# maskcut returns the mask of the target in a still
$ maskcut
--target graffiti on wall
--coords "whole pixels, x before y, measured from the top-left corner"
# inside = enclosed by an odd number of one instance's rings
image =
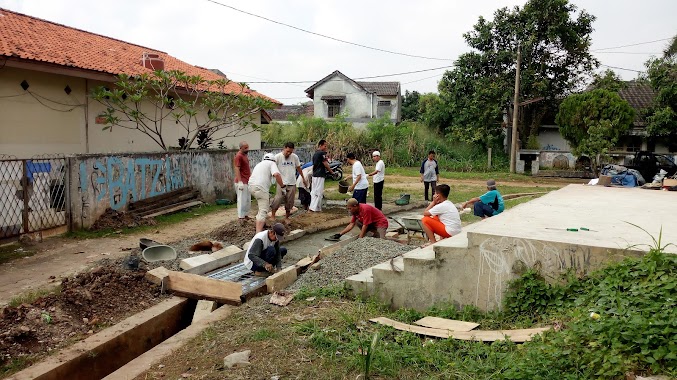
[[[521,274],[530,268],[538,268],[547,273],[571,270],[578,275],[585,275],[591,268],[591,248],[575,245],[563,246],[556,246],[548,242],[509,237],[486,238],[479,246],[479,270],[477,286],[476,303],[478,303],[482,286],[479,279],[488,274],[486,286],[486,299],[491,307],[497,307],[501,305],[507,281]]]
[[[90,169],[87,161],[80,162],[80,188],[83,193],[91,187],[98,203],[108,197],[110,208],[118,210],[126,206],[128,202],[135,201],[159,195],[184,187],[186,183],[182,169],[183,157],[166,157],[154,159],[144,157],[140,158],[121,158],[112,156],[94,160]]]

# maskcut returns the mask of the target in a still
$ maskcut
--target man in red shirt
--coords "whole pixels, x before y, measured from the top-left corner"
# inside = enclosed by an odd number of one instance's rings
[[[239,150],[235,156],[234,161],[235,184],[234,184],[237,196],[237,201],[238,217],[241,222],[249,218],[248,214],[251,208],[251,196],[248,189],[248,184],[251,173],[251,170],[248,157],[249,146],[247,142],[243,141],[239,143]]]
[[[340,233],[331,237],[337,239],[341,236],[352,230],[356,226],[361,229],[359,236],[359,238],[365,237],[368,232],[372,233],[373,237],[377,237],[385,239],[386,231],[388,227],[388,221],[382,211],[369,204],[361,204],[354,198],[350,198],[347,202],[347,208],[352,215],[352,219],[349,225]]]

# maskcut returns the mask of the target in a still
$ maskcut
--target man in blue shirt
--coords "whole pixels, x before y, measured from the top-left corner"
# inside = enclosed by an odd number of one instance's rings
[[[487,192],[481,196],[473,198],[462,204],[462,208],[464,209],[468,206],[474,204],[473,210],[475,215],[483,218],[483,219],[500,214],[504,209],[504,202],[502,197],[496,188],[496,184],[495,180],[491,179],[487,181]]]

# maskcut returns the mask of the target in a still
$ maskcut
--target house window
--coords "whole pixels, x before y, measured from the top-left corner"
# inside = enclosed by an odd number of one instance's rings
[[[341,101],[336,99],[332,100],[327,100],[328,110],[328,116],[329,118],[333,118],[339,115],[340,113],[340,109]]]
[[[384,101],[380,100],[377,104],[377,117],[381,117],[387,114],[391,114],[391,101]]]

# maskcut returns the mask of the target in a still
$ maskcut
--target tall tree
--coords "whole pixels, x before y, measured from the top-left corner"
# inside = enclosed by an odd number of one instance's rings
[[[416,91],[409,92],[407,89],[402,99],[402,119],[405,120],[417,121],[420,120],[421,112],[419,106],[420,93]]]
[[[671,150],[677,149],[674,142],[677,138],[677,56],[668,56],[658,59],[653,59],[647,62],[649,84],[656,92],[656,97],[653,105],[649,109],[647,113],[647,133],[652,136],[668,137],[668,141],[672,143]]]
[[[631,106],[616,93],[602,88],[577,94],[571,95],[562,102],[556,117],[556,122],[560,127],[561,134],[569,142],[574,155],[584,155],[590,157],[594,169],[596,170],[601,158],[605,156],[608,151],[616,145],[620,136],[629,129],[633,121],[635,113]]]
[[[262,109],[270,108],[274,105],[266,99],[254,96],[245,84],[233,84],[227,80],[206,80],[199,76],[191,76],[179,71],[156,71],[152,74],[144,74],[134,77],[122,74],[111,88],[100,86],[93,89],[92,98],[104,105],[107,109],[100,115],[105,121],[104,131],[119,128],[138,131],[151,139],[164,150],[169,150],[170,144],[166,139],[168,128],[177,128],[180,136],[178,143],[181,149],[190,149],[196,141],[199,147],[206,148],[213,142],[217,142],[229,137],[237,137],[260,127],[256,121]]]
[[[627,84],[612,70],[608,69],[602,74],[593,74],[593,81],[590,87],[593,89],[605,89],[614,92],[618,92],[618,91],[627,87]]]
[[[481,17],[470,32],[464,34],[465,40],[474,51],[460,56],[453,70],[446,72],[439,85],[440,96],[449,115],[448,124],[437,127],[466,141],[479,142],[488,136],[500,134],[504,109],[509,105],[514,90],[515,60],[518,43],[521,47],[522,55],[520,96],[524,100],[540,100],[527,108],[522,108],[520,118],[522,122],[521,141],[527,141],[529,135],[535,136],[543,118],[548,112],[557,109],[558,100],[583,86],[589,74],[599,64],[589,51],[591,41],[592,23],[595,17],[564,0],[529,0],[524,7],[505,8],[497,9],[491,22]]]

